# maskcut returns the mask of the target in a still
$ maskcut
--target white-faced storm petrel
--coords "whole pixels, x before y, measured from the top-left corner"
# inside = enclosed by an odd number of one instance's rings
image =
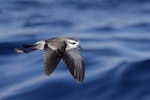
[[[80,45],[80,41],[74,38],[66,37],[55,37],[57,38],[52,38],[45,40],[39,41],[33,44],[23,44],[23,47],[27,49],[20,49],[16,48],[15,51],[19,53],[27,53],[36,50],[43,50],[44,52],[44,67],[46,75],[49,76],[54,70],[58,64],[61,59],[63,60],[69,70],[72,75],[77,81],[82,82],[84,78],[84,72],[85,72],[83,59],[79,51]]]

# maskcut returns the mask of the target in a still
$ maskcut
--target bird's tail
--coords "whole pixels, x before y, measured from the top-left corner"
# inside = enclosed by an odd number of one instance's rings
[[[15,51],[19,53],[27,53],[31,52],[35,50],[40,50],[44,49],[45,41],[39,41],[33,44],[24,44],[22,45],[24,49],[15,48]]]
[[[18,53],[28,53],[33,51],[36,50],[35,47],[37,45],[32,44],[34,45],[30,44],[32,45],[28,44],[23,44],[22,46],[25,48],[29,48],[27,49],[23,49],[17,48],[13,49]]]

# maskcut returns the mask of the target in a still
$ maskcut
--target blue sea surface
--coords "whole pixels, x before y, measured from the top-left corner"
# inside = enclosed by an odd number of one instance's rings
[[[150,0],[0,0],[0,100],[150,100]],[[26,54],[19,54],[14,51],[14,48],[22,48],[22,44],[26,43],[28,44],[54,37],[58,37],[59,36],[75,37],[80,40],[82,48],[81,52],[85,62],[85,78],[82,84],[75,81],[62,61],[59,64],[53,73],[49,77],[44,74],[43,60],[43,51],[37,51]]]

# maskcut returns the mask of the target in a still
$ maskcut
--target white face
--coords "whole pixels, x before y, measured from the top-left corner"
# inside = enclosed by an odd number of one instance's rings
[[[78,48],[79,46],[79,41],[75,41],[75,40],[68,39],[67,42],[67,49],[69,49]]]

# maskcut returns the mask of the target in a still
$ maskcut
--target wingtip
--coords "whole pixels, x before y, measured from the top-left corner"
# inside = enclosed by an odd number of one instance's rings
[[[75,76],[75,73],[73,76],[75,80],[79,83],[83,83],[84,79],[84,74],[80,75],[79,74],[78,72]]]
[[[47,76],[51,76],[49,75],[51,74],[45,71],[45,75]]]
[[[46,69],[45,70],[45,74],[46,76],[50,76],[52,72]]]
[[[82,84],[83,82],[83,80],[77,80],[78,83]]]
[[[84,79],[84,77],[80,77],[82,78],[76,79],[79,83],[83,83]]]

